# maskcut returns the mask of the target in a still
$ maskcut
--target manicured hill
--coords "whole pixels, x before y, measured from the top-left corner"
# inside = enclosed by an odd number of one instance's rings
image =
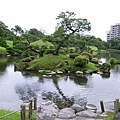
[[[51,43],[47,41],[45,42],[41,41],[43,40],[39,40],[34,42],[33,42],[29,45],[34,46],[43,46],[44,45],[48,47],[49,48],[51,46],[55,46]]]
[[[62,70],[66,67],[69,67],[67,66],[66,65],[66,61],[68,61],[70,68],[69,68],[71,72],[74,72],[78,70],[89,69],[93,70],[97,70],[99,69],[95,66],[96,65],[90,62],[86,65],[86,68],[84,68],[76,67],[74,64],[74,59],[71,59],[69,56],[65,55],[60,55],[56,56],[51,54],[48,55],[44,55],[44,57],[38,58],[32,61],[31,61],[29,65],[34,68],[39,69],[41,69],[50,70],[48,69],[53,70]]]
[[[7,54],[6,48],[2,47],[0,47],[0,54]]]
[[[9,47],[13,47],[13,41],[6,40],[7,44]]]

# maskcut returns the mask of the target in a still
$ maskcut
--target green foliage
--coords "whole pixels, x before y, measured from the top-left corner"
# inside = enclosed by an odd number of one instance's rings
[[[80,55],[78,54],[70,54],[69,57],[73,59],[78,56]]]
[[[82,52],[81,55],[84,55],[88,57],[90,61],[92,58],[92,54],[91,54],[87,52]]]
[[[33,56],[28,56],[33,60],[36,58]]]
[[[51,46],[55,46],[51,43],[47,41],[45,42],[41,41],[43,40],[40,40],[30,43],[31,46],[36,46],[36,45],[40,47],[44,45],[45,46],[48,48]]]
[[[75,57],[74,61],[74,65],[77,66],[81,67],[85,67],[88,63],[89,62],[87,58],[83,56],[78,56],[76,57]]]
[[[6,47],[6,49],[9,54],[12,54],[16,51],[14,49],[10,47]]]
[[[28,62],[32,61],[31,57],[27,57],[27,58],[22,59],[22,62]]]
[[[1,47],[5,47],[6,49],[7,45],[7,44],[5,40],[3,39],[5,38],[0,37],[0,45]]]
[[[13,41],[7,40],[6,41],[6,42],[9,47],[13,47]]]
[[[109,61],[111,65],[115,65],[119,62],[114,58],[110,58]]]
[[[11,28],[12,31],[15,32],[16,37],[18,33],[21,34],[24,32],[20,26],[16,25],[15,24],[14,28]]]
[[[8,54],[6,48],[2,47],[0,47],[0,54],[6,54],[4,55]]]
[[[36,36],[40,38],[43,38],[45,36],[43,32],[40,31],[35,28],[33,28],[29,30],[28,33],[32,35]]]
[[[54,49],[46,49],[45,52],[45,54],[54,54],[52,53],[56,50]]]

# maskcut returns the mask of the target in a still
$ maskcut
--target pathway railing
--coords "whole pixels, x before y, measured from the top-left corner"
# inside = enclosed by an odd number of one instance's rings
[[[18,112],[20,112],[20,120],[26,120],[26,112],[28,112],[28,118],[31,119],[32,119],[33,112],[36,111],[37,111],[37,97],[36,96],[30,99],[29,100],[28,105],[22,104],[20,106],[20,110],[15,111],[5,115],[1,116],[0,115],[0,119],[6,118],[7,117]],[[114,100],[116,101],[103,102],[102,100],[100,101],[101,111],[103,114],[105,111],[105,104],[108,103],[113,103],[114,105],[114,114],[118,113],[119,111],[119,99]],[[28,110],[25,108],[28,107]]]
[[[36,96],[30,99],[29,100],[28,105],[22,104],[20,106],[20,110],[15,111],[5,115],[1,116],[0,115],[0,119],[2,119],[7,117],[18,112],[20,112],[20,120],[26,120],[26,111],[28,111],[28,118],[31,119],[32,119],[33,111],[37,110],[37,97]],[[28,107],[28,110],[25,108]]]

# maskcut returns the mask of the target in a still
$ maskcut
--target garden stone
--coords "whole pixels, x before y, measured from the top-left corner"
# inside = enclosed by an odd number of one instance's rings
[[[63,119],[70,119],[76,117],[75,112],[72,108],[65,108],[61,110],[60,111],[57,116],[58,118]]]
[[[97,108],[95,105],[91,104],[87,104],[86,107],[88,110],[94,110],[92,111],[96,112]]]
[[[81,117],[93,117],[94,118],[98,116],[98,114],[93,112],[90,110],[85,110],[87,111],[82,111],[75,114]]]
[[[74,104],[70,107],[74,110],[76,111],[74,112],[79,112],[84,110],[84,108],[77,104]]]
[[[115,113],[114,120],[120,120],[120,113],[119,111],[116,115]]]

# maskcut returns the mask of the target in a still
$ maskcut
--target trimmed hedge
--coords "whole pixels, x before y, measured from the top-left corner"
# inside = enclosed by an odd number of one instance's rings
[[[84,67],[88,64],[89,61],[86,57],[82,56],[77,56],[76,58],[75,56],[74,63],[75,66]]]

